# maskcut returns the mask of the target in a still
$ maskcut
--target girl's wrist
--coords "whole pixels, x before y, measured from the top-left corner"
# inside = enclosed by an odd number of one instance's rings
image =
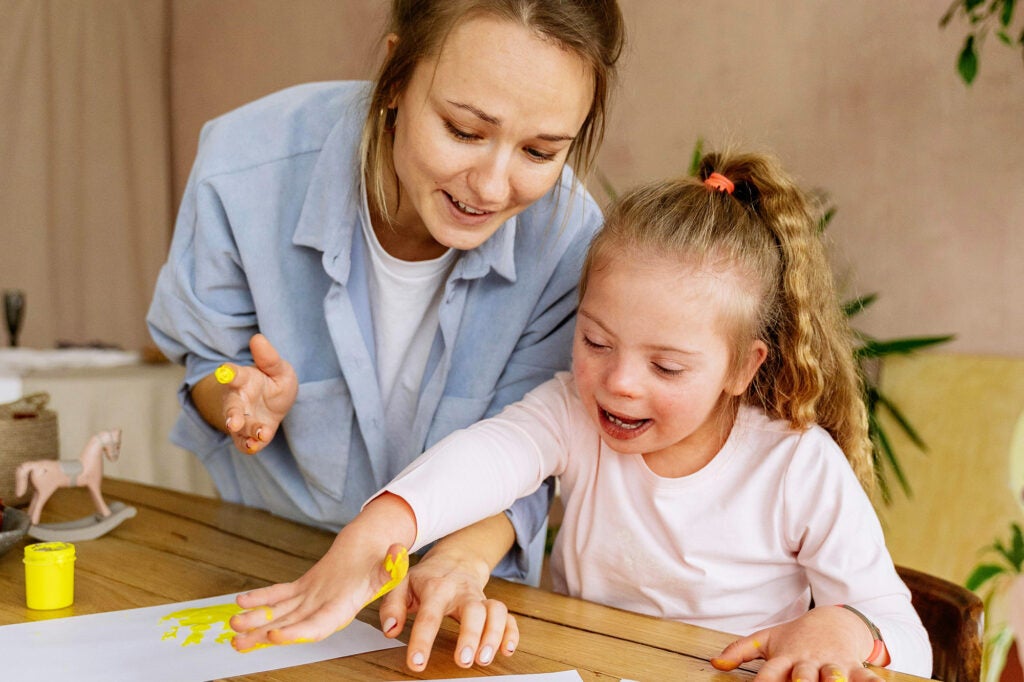
[[[839,604],[837,606],[848,610],[857,616],[868,628],[872,636],[873,644],[870,654],[865,658],[864,663],[879,666],[885,666],[889,664],[890,658],[886,647],[879,630],[875,624],[861,612],[853,607],[845,604]]]

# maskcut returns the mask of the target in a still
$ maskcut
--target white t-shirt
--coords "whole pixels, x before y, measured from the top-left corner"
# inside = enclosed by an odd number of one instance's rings
[[[606,446],[587,415],[569,373],[561,373],[494,417],[448,436],[421,456],[384,489],[406,499],[417,517],[417,546],[497,512],[553,474],[559,477],[565,512],[552,554],[552,574],[555,591],[620,608],[743,635],[793,619],[807,610],[812,594],[818,605],[849,604],[868,616],[881,630],[895,670],[929,676],[932,660],[928,637],[889,556],[877,516],[839,447],[820,426],[799,431],[751,406],[742,406],[727,442],[707,466],[688,476],[664,479],[650,471],[641,453],[619,453]]]
[[[369,254],[368,288],[374,332],[378,376],[384,413],[385,433],[397,433],[410,429],[416,414],[421,382],[438,326],[438,312],[445,282],[458,253],[451,248],[436,259],[421,261],[406,261],[395,258],[384,250],[370,226],[368,212],[364,207],[363,233]]]

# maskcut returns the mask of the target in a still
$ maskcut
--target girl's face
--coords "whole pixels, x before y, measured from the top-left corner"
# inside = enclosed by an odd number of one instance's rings
[[[734,417],[731,398],[743,393],[766,354],[764,343],[754,341],[740,368],[730,372],[731,344],[724,321],[723,305],[733,297],[744,295],[739,273],[729,269],[723,271],[689,267],[670,257],[617,256],[601,259],[592,270],[578,314],[573,353],[573,373],[584,406],[608,446],[621,453],[642,453],[650,469],[661,476],[676,477],[696,472],[715,456],[728,436]]]
[[[484,16],[464,20],[452,30],[438,58],[418,64],[405,90],[391,104],[397,108],[394,135],[394,167],[400,183],[394,234],[386,227],[379,236],[383,245],[397,257],[413,260],[435,257],[449,248],[471,250],[486,241],[500,225],[548,192],[557,181],[571,144],[587,116],[593,97],[593,75],[583,59],[518,25]],[[395,197],[390,196],[388,205],[395,206]]]

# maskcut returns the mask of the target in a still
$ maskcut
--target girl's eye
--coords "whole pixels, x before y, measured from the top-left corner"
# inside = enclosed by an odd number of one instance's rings
[[[602,349],[607,347],[594,341],[585,335],[582,337],[585,345],[591,348],[598,349]]]
[[[444,121],[444,125],[448,132],[455,138],[462,141],[469,141],[478,139],[478,136],[472,133],[466,132],[458,128],[449,121]]]
[[[665,376],[669,376],[669,377],[681,375],[684,371],[684,370],[680,368],[672,368],[666,367],[657,363],[652,363],[653,367],[654,367],[656,372]]]
[[[557,154],[556,153],[544,152],[535,148],[527,147],[525,150],[526,154],[533,160],[537,162],[544,162],[553,160]]]

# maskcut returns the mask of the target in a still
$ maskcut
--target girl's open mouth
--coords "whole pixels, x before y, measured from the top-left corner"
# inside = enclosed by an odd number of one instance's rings
[[[616,439],[623,440],[634,438],[647,430],[653,422],[649,419],[632,419],[614,414],[600,407],[598,408],[602,429],[610,436]]]

